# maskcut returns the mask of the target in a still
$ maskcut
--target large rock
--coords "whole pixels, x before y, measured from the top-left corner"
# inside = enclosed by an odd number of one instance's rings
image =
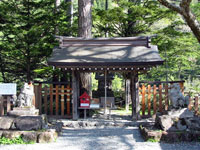
[[[3,116],[1,117],[0,118],[0,129],[2,130],[6,130],[10,129],[12,125],[15,118],[11,117]]]
[[[37,136],[38,136],[36,132],[23,132],[22,137],[22,139],[26,142],[35,142],[36,144],[37,140]]]
[[[155,121],[156,126],[161,128],[162,130],[167,131],[168,130],[172,127],[174,122],[173,122],[172,118],[168,115],[164,115],[160,116],[156,116],[156,123]]]
[[[52,131],[46,132],[41,132],[41,134],[39,134],[38,139],[38,143],[47,143],[55,141],[57,137],[57,133],[56,132],[51,130]]]
[[[157,140],[155,141],[160,141],[161,137],[162,137],[162,131],[157,131],[159,130],[155,131],[154,130],[147,128],[149,127],[147,127],[140,125],[140,127],[139,128],[142,135],[145,140],[146,141],[150,139]]]
[[[176,125],[177,130],[182,131],[187,129],[187,127],[184,120],[179,120]]]
[[[192,118],[188,118],[184,119],[186,124],[188,128],[189,129],[195,131],[197,130],[200,131],[200,117],[194,117]]]
[[[168,115],[169,115],[173,118],[181,118],[179,119],[186,118],[190,118],[194,117],[194,113],[187,108],[181,108],[177,110],[175,109],[171,109],[173,110],[168,111]]]
[[[2,137],[9,138],[10,139],[19,138],[20,137],[22,133],[19,131],[3,131]]]
[[[57,122],[53,124],[48,127],[50,129],[55,129],[56,132],[61,133],[62,131],[63,123],[61,122]]]
[[[42,117],[40,116],[24,116],[16,118],[15,123],[16,129],[24,131],[38,130],[42,129],[43,125],[44,126],[43,124],[44,122]]]
[[[183,108],[188,106],[189,102],[189,98],[188,96],[184,97],[181,91],[181,89],[179,83],[176,83],[172,84],[170,88],[172,89],[169,91],[169,100],[170,98],[172,108],[176,108],[175,109],[179,108]]]

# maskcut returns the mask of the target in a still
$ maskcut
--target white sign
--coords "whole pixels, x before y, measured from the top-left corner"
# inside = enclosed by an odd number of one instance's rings
[[[16,95],[16,91],[17,87],[16,83],[0,83],[0,95]]]

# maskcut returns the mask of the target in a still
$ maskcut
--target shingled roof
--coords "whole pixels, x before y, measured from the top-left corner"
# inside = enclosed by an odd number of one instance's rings
[[[157,47],[158,46],[150,45],[148,37],[137,37],[115,38],[98,38],[92,39],[76,38],[60,37],[60,44],[58,48],[54,48],[52,56],[48,60],[49,65],[57,66],[61,66],[67,68],[85,68],[94,67],[98,68],[101,67],[105,68],[108,67],[116,67],[114,66],[121,67],[131,68],[138,67],[147,67],[164,64],[162,58],[161,60]]]

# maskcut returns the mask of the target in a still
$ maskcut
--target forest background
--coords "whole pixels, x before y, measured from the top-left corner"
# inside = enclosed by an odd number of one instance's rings
[[[120,37],[143,36],[151,36],[151,43],[158,46],[161,57],[165,61],[164,65],[152,69],[147,74],[140,76],[139,80],[152,81],[161,81],[186,80],[187,91],[200,92],[200,44],[191,31],[183,19],[181,15],[161,5],[158,1],[154,0],[93,0],[92,13],[92,33],[93,37]],[[54,47],[59,45],[55,37],[58,36],[78,36],[78,0],[60,0],[58,4],[58,0],[0,0],[0,82],[16,82],[19,86],[24,82],[30,80],[51,81],[54,73],[59,73],[59,70],[55,70],[51,67],[47,65],[47,60],[50,56]],[[113,90],[118,91],[122,88],[124,83],[121,75],[116,73],[113,83]],[[200,21],[200,2],[193,0],[190,5],[192,11],[195,15],[198,21]],[[93,79],[93,88],[97,87],[97,82]],[[175,4],[180,2],[176,1],[170,1]]]

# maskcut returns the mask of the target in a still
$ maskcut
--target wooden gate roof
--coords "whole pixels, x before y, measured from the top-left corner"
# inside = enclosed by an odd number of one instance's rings
[[[60,37],[60,44],[58,48],[54,48],[52,55],[48,60],[48,64],[50,65],[67,68],[81,69],[82,68],[88,69],[89,68],[111,68],[115,67],[124,69],[125,68],[137,68],[144,67],[148,68],[149,67],[163,64],[163,61],[160,56],[158,50],[157,46],[153,45],[150,45],[148,37],[137,37],[115,38],[98,38],[92,39],[76,38]]]

